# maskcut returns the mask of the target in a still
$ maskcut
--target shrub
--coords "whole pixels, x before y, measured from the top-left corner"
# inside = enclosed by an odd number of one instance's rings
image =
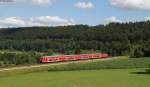
[[[19,54],[15,53],[0,53],[0,62],[1,60],[0,65],[3,65],[5,67],[6,66],[19,65],[30,64],[34,64],[39,63],[39,59],[41,55],[34,53],[17,53]]]

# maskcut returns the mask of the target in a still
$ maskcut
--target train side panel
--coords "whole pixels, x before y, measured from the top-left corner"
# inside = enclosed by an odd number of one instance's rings
[[[45,56],[41,58],[40,57],[40,62],[45,63],[47,63],[50,62],[48,63],[53,62],[57,62],[70,61],[84,60],[91,59],[101,59],[106,58],[110,55],[106,54],[83,54],[79,55],[71,55],[57,56],[54,57],[50,56]]]

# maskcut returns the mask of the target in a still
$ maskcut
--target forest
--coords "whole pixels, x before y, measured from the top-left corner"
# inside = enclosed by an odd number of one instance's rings
[[[52,27],[30,27],[10,28],[1,28],[0,31],[0,50],[7,50],[28,51],[36,51],[41,52],[41,51],[50,49],[51,50],[62,50],[66,51],[67,50],[98,50],[103,53],[107,53],[111,55],[112,56],[122,56],[141,57],[145,57],[150,56],[150,21],[141,21],[143,22],[138,22],[118,23],[112,23],[105,25],[98,25],[94,26],[82,25],[62,26]]]

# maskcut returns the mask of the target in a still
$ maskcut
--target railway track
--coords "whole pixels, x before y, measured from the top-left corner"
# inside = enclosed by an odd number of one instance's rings
[[[108,58],[106,59],[99,59],[89,60],[85,60],[73,61],[67,62],[53,63],[43,64],[35,65],[31,65],[18,67],[6,68],[4,68],[0,69],[0,72],[7,71],[19,70],[28,69],[37,68],[42,67],[46,67],[56,65],[61,65],[73,63],[79,63],[86,62],[84,63],[89,62],[103,61],[115,59],[116,58]]]

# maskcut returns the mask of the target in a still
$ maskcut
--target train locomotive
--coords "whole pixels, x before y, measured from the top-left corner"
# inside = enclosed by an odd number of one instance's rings
[[[104,53],[101,53],[97,54],[84,54],[74,55],[70,55],[56,56],[44,56],[40,58],[40,62],[43,63],[52,63],[59,62],[72,61],[84,60],[97,59],[105,59],[109,57],[109,55]]]

